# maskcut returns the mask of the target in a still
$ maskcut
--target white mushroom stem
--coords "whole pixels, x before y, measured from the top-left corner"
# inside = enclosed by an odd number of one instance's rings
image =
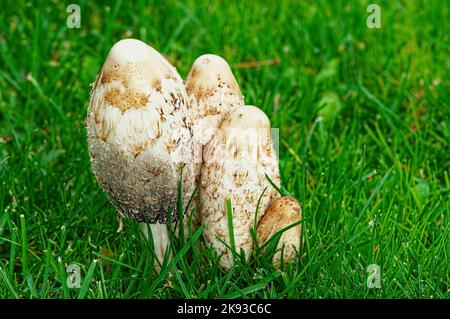
[[[170,247],[170,240],[168,228],[168,224],[162,224],[158,223],[152,224],[140,223],[141,230],[144,236],[147,241],[149,240],[149,236],[148,232],[150,228],[150,230],[152,237],[153,246],[154,250],[154,258],[155,256],[154,265],[155,269],[158,274],[161,269],[161,265],[163,264],[167,253],[168,255],[167,263],[169,263],[171,259],[172,255],[169,249]]]
[[[123,231],[124,227],[123,218],[120,216],[118,216],[119,224],[117,231],[117,233],[119,233]]]

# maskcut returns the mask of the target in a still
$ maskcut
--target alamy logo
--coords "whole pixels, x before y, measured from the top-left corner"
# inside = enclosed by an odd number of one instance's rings
[[[81,288],[81,270],[79,265],[75,264],[71,264],[66,267],[67,274],[67,278],[66,283],[68,288],[72,289],[73,288]]]
[[[66,11],[67,13],[71,13],[67,18],[66,23],[67,27],[71,29],[74,28],[81,28],[81,10],[79,5],[75,4],[71,4],[67,6]]]
[[[370,288],[381,288],[381,275],[380,266],[375,264],[372,264],[367,267],[367,271],[369,274],[367,278],[367,287]]]
[[[381,9],[379,5],[375,4],[371,4],[367,6],[367,13],[371,13],[367,18],[366,23],[368,28],[372,29],[375,28],[381,28]]]

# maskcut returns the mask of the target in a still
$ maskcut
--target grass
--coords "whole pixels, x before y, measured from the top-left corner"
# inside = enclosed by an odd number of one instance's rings
[[[82,29],[66,28],[66,3],[62,1],[8,1],[0,5],[0,298],[199,298],[449,298],[450,128],[449,83],[449,4],[445,1],[377,1],[381,8],[382,29],[369,29],[366,25],[368,1],[279,1],[272,3],[237,1],[218,2],[200,1],[118,1],[112,6],[80,0]],[[140,238],[138,225],[126,221],[124,233],[116,233],[118,222],[113,208],[97,184],[91,171],[86,142],[85,120],[90,88],[111,46],[123,37],[134,37],[150,43],[169,58],[183,77],[196,57],[207,52],[223,55],[232,66],[247,103],[261,107],[271,119],[272,126],[280,129],[280,165],[283,189],[301,202],[304,216],[302,245],[297,262],[278,273],[270,264],[270,255],[258,255],[248,262],[237,256],[235,268],[228,272],[222,271],[212,250],[173,240],[174,261],[158,276],[153,273],[151,246]],[[366,284],[369,264],[379,264],[381,272],[381,289],[369,289]],[[71,288],[66,267],[70,264],[80,265],[80,288]],[[273,61],[261,67],[249,67],[248,61]]]

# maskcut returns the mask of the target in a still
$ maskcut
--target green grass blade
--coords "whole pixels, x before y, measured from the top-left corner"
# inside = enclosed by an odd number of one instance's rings
[[[2,268],[0,266],[0,271],[1,277],[5,283],[11,293],[14,297],[14,298],[19,299],[19,296],[14,288],[12,284],[8,278],[8,275],[4,272]]]
[[[98,260],[96,259],[95,258],[92,262],[84,279],[80,290],[78,295],[78,299],[84,299],[88,291],[89,287],[90,284],[93,277],[94,273]]]

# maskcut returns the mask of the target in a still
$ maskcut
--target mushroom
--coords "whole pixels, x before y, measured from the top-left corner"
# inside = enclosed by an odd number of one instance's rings
[[[126,39],[116,43],[112,48],[93,87],[87,118],[87,136],[92,167],[97,180],[115,207],[120,217],[150,224],[157,259],[156,268],[163,260],[169,241],[167,225],[170,219],[175,222],[178,218],[177,205],[178,182],[181,168],[183,165],[183,208],[195,187],[195,179],[200,171],[194,164],[195,146],[192,142],[192,125],[187,103],[187,95],[181,78],[174,67],[158,52],[150,46],[138,40]]]
[[[217,131],[206,146],[203,153],[203,161],[201,173],[202,179],[202,185],[199,193],[201,222],[205,225],[204,236],[206,243],[212,245],[222,256],[219,264],[225,269],[230,269],[233,264],[233,255],[223,242],[230,246],[230,234],[226,204],[227,200],[231,201],[233,212],[232,220],[235,248],[238,253],[243,250],[248,260],[254,244],[251,235],[251,228],[254,222],[257,205],[260,197],[257,220],[259,221],[271,201],[279,197],[278,193],[270,184],[266,177],[266,173],[274,183],[279,185],[280,180],[277,157],[272,144],[270,124],[269,119],[261,110],[254,106],[240,106],[226,116]]]
[[[228,64],[222,57],[211,54],[205,54],[196,59],[191,68],[185,81],[186,89],[189,99],[190,112],[191,112],[194,125],[194,139],[203,146],[207,144],[216,131],[225,115],[244,104],[243,98],[238,85]]]
[[[273,235],[287,227],[302,220],[302,212],[300,204],[294,198],[288,197],[281,197],[272,202],[262,218],[258,224],[257,233],[258,243],[263,246]],[[283,232],[278,242],[275,253],[272,259],[272,264],[279,269],[282,260],[285,265],[296,258],[296,253],[300,248],[301,226],[302,225],[298,224]]]
[[[200,150],[206,145],[217,130],[224,117],[238,107],[244,104],[243,97],[238,85],[229,65],[226,60],[219,56],[211,54],[206,54],[197,58],[194,62],[185,81],[185,85],[189,101],[189,110],[191,114],[193,123],[193,133],[194,141]],[[198,225],[200,221],[200,217],[198,213],[197,215],[192,217],[192,223],[194,230]],[[188,229],[190,221],[189,211],[184,221],[184,229]],[[193,206],[198,202],[198,196],[193,200]],[[196,186],[200,181],[200,175],[197,175]],[[197,163],[203,161],[200,153],[200,159]]]

